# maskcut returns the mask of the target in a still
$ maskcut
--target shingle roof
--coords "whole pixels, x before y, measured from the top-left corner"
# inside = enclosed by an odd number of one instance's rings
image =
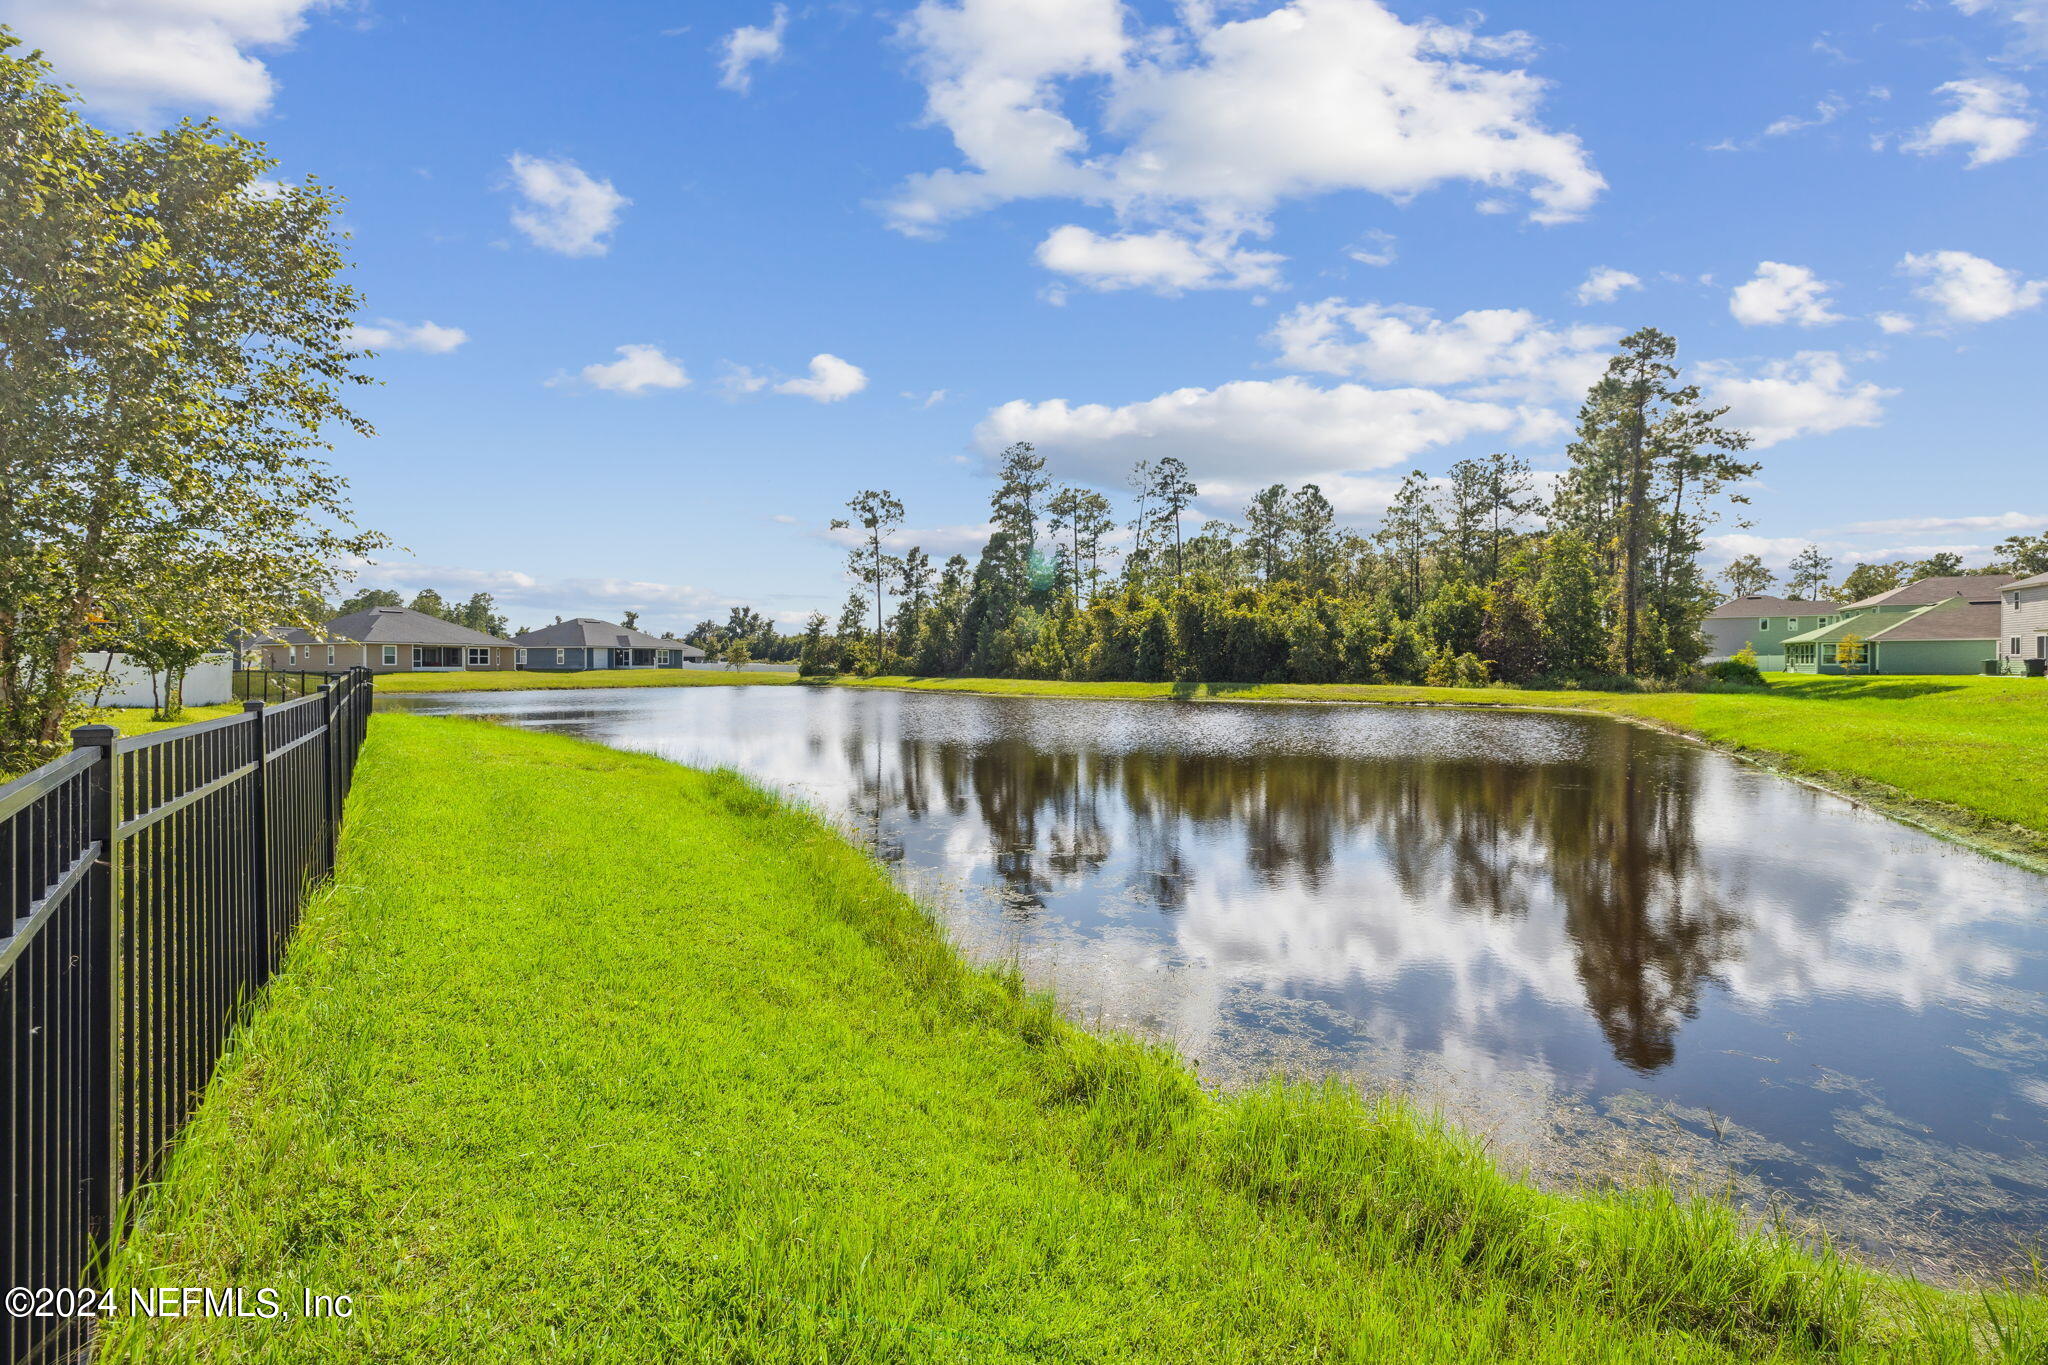
[[[1837,608],[1835,603],[1824,601],[1787,599],[1761,594],[1752,594],[1735,598],[1721,604],[1708,613],[1706,619],[1754,619],[1772,616],[1801,616],[1832,613]]]
[[[512,642],[407,608],[399,607],[372,607],[335,618],[313,633],[295,628],[280,632],[273,642],[291,644],[323,643],[337,639],[377,644],[475,646],[510,646]]]
[[[2048,573],[2042,573],[2010,582],[2004,585],[2001,592],[2042,587],[2048,587]]]
[[[1892,607],[1929,605],[1942,600],[1959,596],[1970,602],[1997,602],[1999,593],[2017,576],[2009,574],[1991,574],[1937,577],[1925,579],[1849,604],[1849,609],[1882,606]]]
[[[594,618],[576,618],[519,634],[515,642],[524,647],[555,647],[564,646],[680,650],[701,658],[704,652],[677,639],[660,637]]]
[[[1961,641],[1984,640],[1987,644],[1998,636],[2000,628],[2000,606],[1996,603],[1975,603],[1955,601],[1953,605],[1939,604],[1906,617],[1893,625],[1871,632],[1869,638],[1882,643],[1909,641]]]

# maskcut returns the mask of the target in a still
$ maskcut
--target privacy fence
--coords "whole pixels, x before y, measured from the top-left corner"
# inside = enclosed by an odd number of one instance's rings
[[[341,814],[371,710],[373,679],[358,669],[283,705],[250,700],[241,714],[128,739],[103,725],[78,729],[72,752],[0,788],[0,928],[12,928],[0,945],[0,1085],[6,1151],[0,1157],[0,1291],[8,1292],[0,1365],[70,1358],[88,1344],[91,1318],[76,1312],[74,1291],[94,1284],[101,1254],[193,1110],[246,1003],[275,969],[311,884],[331,869]]]

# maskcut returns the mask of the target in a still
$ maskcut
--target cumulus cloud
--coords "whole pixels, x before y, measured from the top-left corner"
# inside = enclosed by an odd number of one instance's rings
[[[1608,266],[1597,266],[1592,269],[1586,279],[1577,287],[1574,296],[1578,304],[1611,303],[1625,291],[1640,290],[1642,286],[1640,278],[1633,273]]]
[[[812,358],[808,377],[787,379],[772,386],[775,393],[805,397],[824,403],[840,401],[864,389],[869,381],[860,367],[829,353],[820,353]]]
[[[593,177],[568,158],[541,158],[515,152],[508,160],[513,186],[525,202],[512,211],[511,221],[534,245],[569,256],[602,256],[609,248],[608,238],[631,200],[618,193],[610,181]]]
[[[1601,374],[1621,334],[1619,329],[1586,325],[1552,326],[1525,309],[1475,309],[1445,320],[1423,306],[1326,300],[1297,306],[1279,319],[1265,340],[1279,351],[1279,362],[1289,368],[1363,379],[1384,384],[1466,388],[1473,397],[1540,402],[1579,398]]]
[[[1815,326],[1841,321],[1841,316],[1830,310],[1827,291],[1833,286],[1819,279],[1810,268],[1771,261],[1760,262],[1753,278],[1730,292],[1729,313],[1746,326],[1793,324]]]
[[[355,324],[348,329],[344,340],[350,347],[381,352],[410,350],[433,354],[452,352],[467,341],[468,335],[463,329],[443,326],[427,321],[409,325],[386,318],[374,324]]]
[[[788,19],[786,7],[778,3],[773,9],[771,22],[765,26],[742,26],[729,33],[721,44],[720,87],[743,94],[749,93],[751,85],[751,68],[757,63],[771,63],[779,59],[783,50],[783,38]]]
[[[1895,312],[1880,312],[1873,317],[1882,331],[1890,336],[1913,332],[1918,324],[1911,316]]]
[[[1345,253],[1350,259],[1369,266],[1382,267],[1393,264],[1397,258],[1397,240],[1394,235],[1383,230],[1373,229],[1363,234],[1358,241],[1346,249]]]
[[[1459,180],[1490,190],[1488,202],[1504,206],[1503,194],[1524,195],[1533,220],[1553,223],[1583,215],[1605,187],[1577,137],[1545,128],[1539,114],[1545,82],[1513,64],[1531,51],[1523,34],[1489,36],[1433,20],[1404,23],[1377,0],[1294,0],[1263,14],[1217,23],[1206,6],[1186,6],[1179,29],[1141,30],[1120,0],[923,0],[901,27],[927,92],[926,121],[949,132],[963,164],[912,176],[886,208],[894,227],[927,235],[953,219],[1024,198],[1062,198],[1109,207],[1125,226],[1171,227],[1197,237],[1264,232],[1271,211],[1288,199],[1361,188],[1400,201]],[[1091,98],[1068,103],[1070,88],[1084,81]]]
[[[637,396],[656,389],[676,389],[685,387],[691,382],[682,365],[653,344],[636,343],[617,346],[618,361],[586,365],[579,373],[583,382],[597,389]]]
[[[2017,272],[1997,265],[1984,258],[1957,249],[1907,255],[1899,262],[1901,272],[1924,281],[1913,293],[1933,305],[1946,322],[1964,324],[1998,320],[2038,306],[2048,292],[2048,280],[2026,280]]]
[[[1903,151],[1932,156],[1951,149],[1967,149],[1969,167],[1976,168],[2007,159],[2021,151],[2035,130],[2026,90],[2018,82],[1993,75],[1952,81],[1937,88],[1937,94],[1948,96],[1955,107],[1900,144]]]
[[[1143,288],[1168,295],[1191,289],[1270,287],[1278,283],[1277,267],[1285,258],[1280,255],[1235,247],[1228,237],[1216,235],[1192,239],[1167,230],[1106,236],[1073,224],[1056,228],[1036,249],[1039,265],[1099,290]]]
[[[1017,441],[1031,441],[1068,477],[1115,484],[1134,460],[1172,453],[1186,459],[1208,484],[1239,485],[1385,469],[1413,459],[1430,449],[1477,434],[1510,432],[1523,426],[1526,415],[1508,406],[1447,396],[1422,388],[1376,389],[1350,383],[1324,388],[1298,377],[1225,383],[1214,388],[1185,388],[1122,406],[1017,400],[994,409],[975,429],[975,442],[990,455]]]
[[[1752,373],[1727,363],[1709,362],[1698,367],[1709,401],[1729,406],[1728,423],[1751,433],[1759,450],[1798,436],[1819,435],[1854,427],[1874,427],[1882,422],[1884,401],[1899,391],[1852,380],[1839,354],[1828,351],[1805,351],[1792,358],[1767,361]]]
[[[309,12],[326,6],[325,0],[39,0],[0,0],[0,21],[13,29],[28,46],[42,48],[60,80],[76,86],[96,115],[142,125],[172,111],[200,111],[232,120],[254,120],[269,110],[276,83],[257,52],[286,50],[303,30]]]

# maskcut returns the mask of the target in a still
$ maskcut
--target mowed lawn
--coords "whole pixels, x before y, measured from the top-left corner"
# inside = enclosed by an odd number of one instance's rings
[[[1725,1210],[1648,1193],[1580,1199],[1544,1195],[1501,1178],[1472,1146],[1345,1089],[1274,1088],[1229,1098],[1207,1094],[1172,1056],[1079,1032],[1002,976],[969,969],[869,859],[813,819],[729,776],[471,721],[384,715],[374,720],[332,887],[314,898],[287,965],[226,1063],[113,1276],[117,1285],[231,1285],[354,1296],[351,1318],[270,1322],[228,1318],[111,1322],[103,1359],[278,1361],[1117,1362],[2039,1360],[2048,1348],[2048,1299],[1927,1292],[1743,1232]]]
[[[374,680],[377,691],[389,693],[710,686],[792,684],[798,681],[794,671],[679,669],[604,669],[581,672],[558,673],[543,671],[488,671],[433,673],[379,673]]]
[[[1071,683],[1024,680],[876,678],[843,685],[1083,697],[1180,697],[1196,700],[1277,700],[1554,707],[1599,712],[1651,721],[1766,758],[1785,770],[1830,781],[1891,810],[1977,835],[2008,851],[2048,858],[2048,681],[1949,676],[1848,678],[1780,674],[1766,690],[1628,693],[1353,685],[1178,685],[1166,683]]]

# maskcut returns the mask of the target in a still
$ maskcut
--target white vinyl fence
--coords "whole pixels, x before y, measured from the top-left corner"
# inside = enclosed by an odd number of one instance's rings
[[[104,688],[96,686],[89,695],[99,705],[113,707],[147,707],[156,705],[165,680],[159,675],[152,684],[151,670],[125,653],[90,652],[75,663],[74,672],[107,676]],[[218,705],[232,700],[233,691],[232,656],[226,652],[208,656],[190,668],[184,678],[183,699],[186,706]]]

